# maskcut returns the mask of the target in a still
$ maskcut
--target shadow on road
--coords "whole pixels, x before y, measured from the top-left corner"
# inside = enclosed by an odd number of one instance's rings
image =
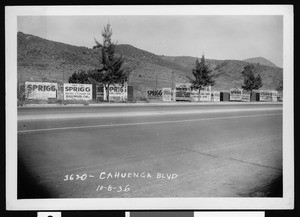
[[[282,176],[281,176],[276,179],[275,179],[263,186],[258,187],[253,189],[249,192],[245,194],[241,194],[240,196],[245,197],[283,197],[283,185]]]
[[[17,195],[18,199],[36,199],[47,198],[51,198],[55,197],[55,195],[46,189],[44,186],[40,185],[31,173],[29,169],[25,166],[23,161],[19,157],[18,161],[18,165],[17,172],[18,176],[17,185]]]

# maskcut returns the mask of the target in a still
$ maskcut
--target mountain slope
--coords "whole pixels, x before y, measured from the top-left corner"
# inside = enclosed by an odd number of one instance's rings
[[[212,72],[215,76],[216,83],[213,88],[217,90],[227,90],[231,88],[240,88],[243,82],[242,73],[243,69],[247,64],[252,63],[238,60],[222,60],[206,59],[206,61],[210,66]],[[271,67],[266,65],[260,64],[254,64],[257,73],[261,73],[262,80],[264,85],[263,85],[262,89],[276,89],[279,83],[283,78],[283,72],[282,68],[276,67]],[[184,56],[173,57],[167,56],[163,56],[164,59],[176,62],[180,64],[189,69],[190,72],[195,66],[196,57]],[[192,76],[191,73],[189,73],[189,76]]]
[[[100,67],[100,55],[98,50],[75,46],[48,40],[35,36],[18,32],[17,53],[18,80],[22,82],[27,81],[32,81],[67,82],[72,73],[82,70],[87,70]],[[130,45],[118,45],[116,48],[116,53],[123,56],[124,60],[124,67],[129,73],[129,84],[134,86],[135,93],[137,98],[145,98],[147,89],[155,88],[170,87],[177,82],[188,82],[188,77],[192,77],[191,71],[195,64],[196,57],[186,57],[182,56],[176,57],[160,56],[134,47]],[[235,60],[216,60],[208,59],[207,61],[210,65],[216,80],[216,84],[213,88],[217,90],[228,89],[234,87],[240,87],[243,81],[240,73],[248,62]],[[263,89],[275,89],[277,83],[282,82],[282,69],[277,67],[271,67],[263,65],[257,65],[257,71],[261,74],[264,84]]]
[[[62,81],[67,82],[72,73],[82,70],[87,70],[96,68],[101,66],[99,60],[101,56],[98,50],[91,49],[84,47],[73,46],[48,40],[36,36],[25,34],[19,31],[17,44],[18,48],[17,67],[18,65],[18,78],[20,82],[29,81],[39,81],[62,82]],[[139,91],[138,95],[143,95],[145,98],[145,90],[151,88],[168,86],[172,86],[172,77],[174,82],[186,82],[187,80],[185,74],[190,70],[171,61],[163,60],[156,55],[146,51],[141,50],[130,45],[118,45],[116,49],[116,53],[124,57],[124,68],[130,72],[129,80],[129,84],[135,86],[135,90]]]
[[[277,67],[275,64],[268,60],[262,57],[255,57],[253,58],[249,58],[242,61],[244,61],[252,63],[259,63],[260,65],[264,65],[272,67]]]
[[[243,82],[243,78],[241,72],[248,62],[236,60],[224,60],[222,64],[216,67],[213,72],[216,77],[216,83],[215,88],[224,89],[229,89],[233,87],[240,88]],[[265,66],[266,65],[255,65],[255,69],[257,73],[260,73],[262,79],[263,85],[262,89],[271,89],[275,90],[279,83],[283,78],[283,72],[282,68]]]

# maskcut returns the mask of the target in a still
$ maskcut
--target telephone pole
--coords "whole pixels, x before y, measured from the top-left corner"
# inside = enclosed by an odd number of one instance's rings
[[[156,88],[155,88],[157,91],[157,71],[156,74]]]
[[[172,71],[172,91],[173,89],[173,85],[174,75],[174,71]]]

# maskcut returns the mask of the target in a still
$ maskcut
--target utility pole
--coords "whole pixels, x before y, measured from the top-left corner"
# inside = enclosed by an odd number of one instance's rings
[[[172,91],[173,89],[173,85],[174,75],[174,71],[172,71]]]
[[[157,89],[157,71],[156,73],[156,91]]]

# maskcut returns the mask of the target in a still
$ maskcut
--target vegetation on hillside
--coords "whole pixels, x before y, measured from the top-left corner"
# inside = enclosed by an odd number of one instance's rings
[[[18,32],[18,58],[17,62],[18,70],[18,77],[21,82],[30,81],[45,81],[62,83],[63,82],[68,82],[68,78],[75,72],[88,71],[99,67],[99,59],[101,56],[97,49],[91,49],[84,47],[74,46],[48,40],[35,36]],[[182,83],[188,81],[187,75],[191,78],[193,69],[195,65],[196,57],[184,57],[180,56],[176,57],[160,56],[154,54],[134,47],[130,45],[116,45],[115,54],[123,56],[123,69],[131,72],[128,76],[128,84],[134,86],[134,94],[138,97],[145,97],[145,90],[155,88],[156,80],[158,88],[165,87],[172,87],[172,83]],[[231,88],[238,88],[244,80],[241,72],[248,63],[244,61],[234,60],[216,60],[206,59],[214,76],[215,83],[214,90],[227,90]],[[256,69],[260,74],[264,85],[261,89],[275,89],[283,79],[283,72],[282,68],[265,66],[260,64],[255,64]]]

